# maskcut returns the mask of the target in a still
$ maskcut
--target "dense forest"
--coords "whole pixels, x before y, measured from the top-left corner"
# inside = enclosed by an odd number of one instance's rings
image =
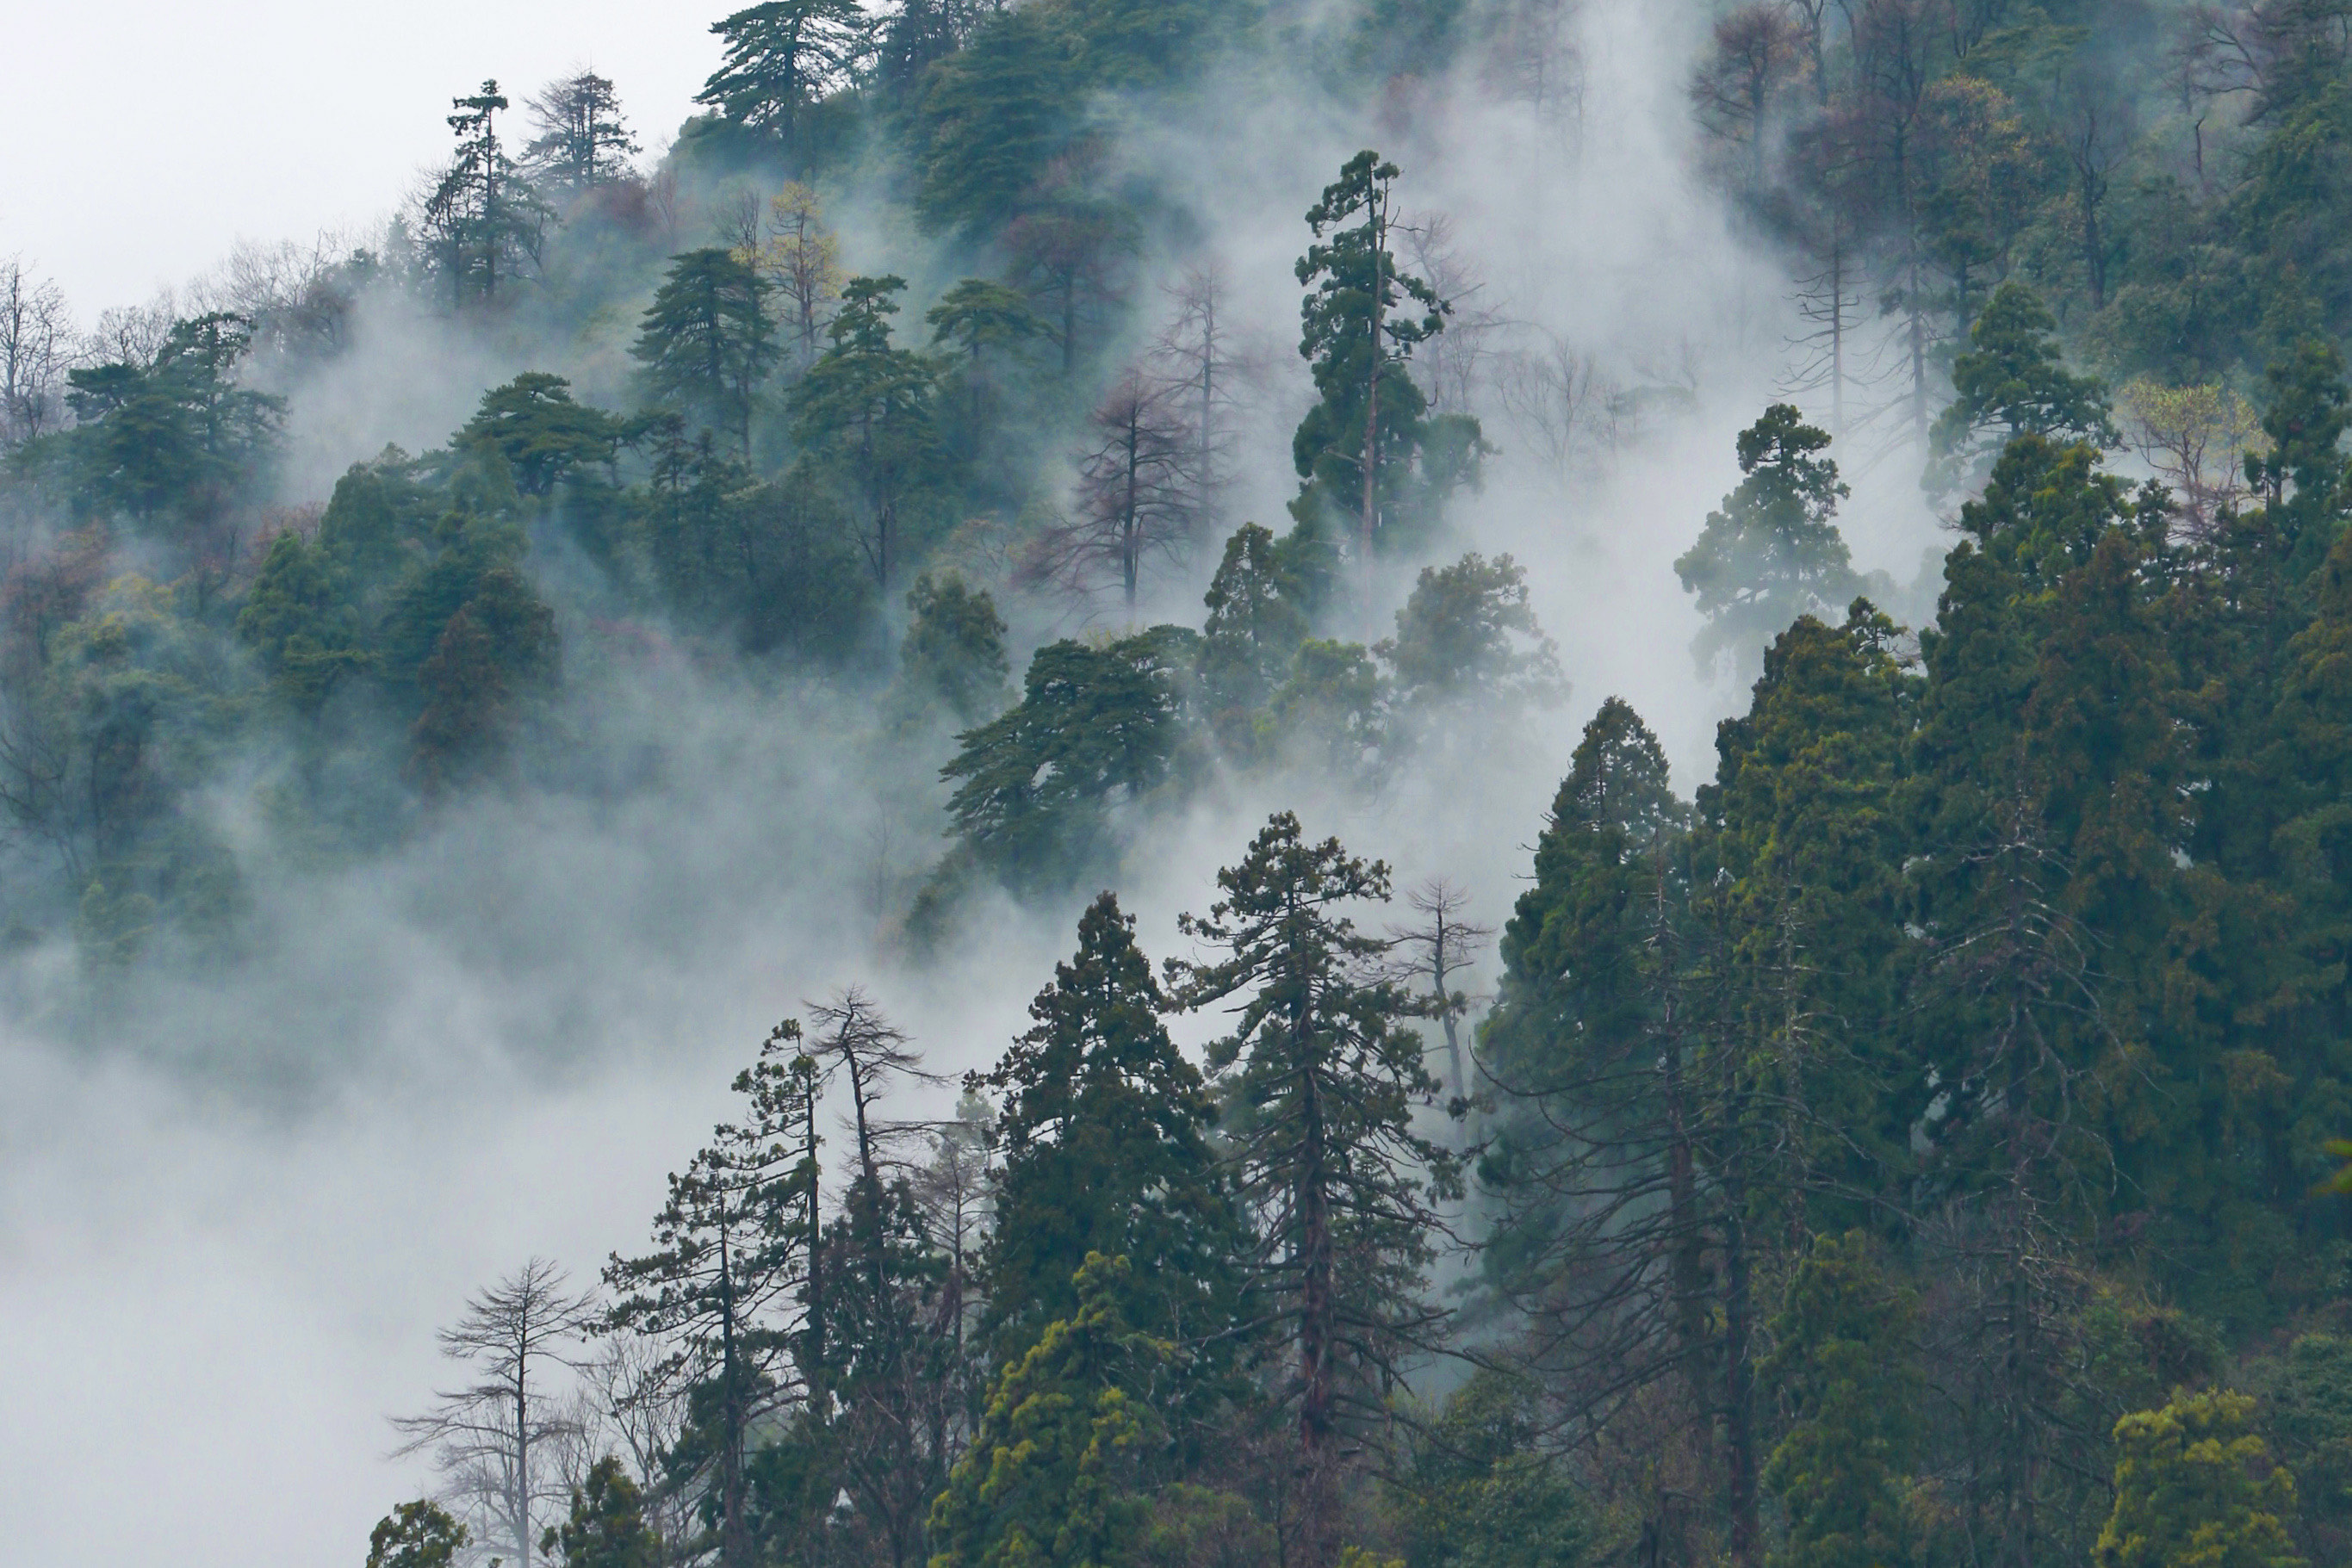
[[[475,1294],[441,1332],[446,1389],[393,1415],[389,1448],[432,1488],[348,1546],[372,1568],[542,1562],[563,1568],[2276,1568],[2352,1560],[2352,7],[2337,0],[1779,0],[1656,8],[1661,131],[1597,79],[1651,69],[1599,0],[763,1],[709,24],[724,52],[692,119],[652,152],[609,80],[586,68],[526,93],[453,82],[446,158],[360,241],[245,250],[197,285],[85,320],[26,263],[0,267],[0,936],[8,1009],[53,1036],[299,1103],[348,1064],[271,1009],[291,965],[357,1013],[380,997],[352,952],[311,947],[331,898],[434,857],[500,868],[408,888],[491,971],[576,942],[602,966],[660,970],[761,899],[790,904],[828,975],[790,1015],[729,1044],[723,1119],[611,1227],[607,1261],[530,1260]],[[1655,133],[1687,225],[1724,258],[1713,273],[1659,266],[1654,318],[1579,340],[1536,319],[1474,236],[1517,231],[1532,277],[1557,235],[1613,215],[1524,210],[1512,160],[1637,163]],[[592,937],[551,919],[594,872],[509,904],[497,883],[594,821],[607,857],[653,814],[671,825],[643,846],[717,912]],[[1553,583],[1597,559],[1544,542],[1601,507],[1601,530],[1664,538],[1695,636]],[[1705,768],[1579,663],[1596,640],[1659,657],[1716,725]],[[1017,1035],[953,1039],[885,1003],[926,986],[1034,994]],[[418,385],[464,385],[465,412],[425,450],[352,442]],[[518,1006],[532,1068],[560,1077],[594,1001]],[[1674,468],[1728,478],[1713,508],[1664,506]],[[1276,190],[1245,188],[1218,148],[1289,163]],[[1466,181],[1486,113],[1528,130]],[[1476,184],[1483,228],[1431,200]]]

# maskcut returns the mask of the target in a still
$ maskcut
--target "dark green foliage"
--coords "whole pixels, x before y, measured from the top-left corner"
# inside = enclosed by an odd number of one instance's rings
[[[1951,371],[1956,400],[1937,419],[1931,434],[1929,485],[1937,489],[1958,488],[2010,440],[2021,434],[2114,446],[2121,441],[2112,423],[2104,384],[2094,377],[2074,375],[2063,368],[2055,336],[2056,322],[2037,295],[2020,283],[2004,283],[1969,330],[1969,349],[1956,358]]]
[[[751,414],[756,392],[781,356],[773,327],[764,307],[771,286],[748,265],[720,248],[703,248],[676,256],[646,312],[632,353],[641,365],[643,385],[649,399],[675,406],[712,427],[734,434],[744,455],[750,455]]]
[[[1213,734],[1230,755],[1245,758],[1255,751],[1258,716],[1280,685],[1310,626],[1301,590],[1271,532],[1257,524],[1245,524],[1229,537],[1207,591],[1198,672],[1200,699]]]
[[[1349,855],[1337,840],[1309,842],[1294,814],[1272,816],[1239,864],[1218,873],[1219,899],[1204,915],[1181,917],[1179,928],[1218,956],[1205,961],[1169,960],[1172,1000],[1187,1011],[1225,1003],[1234,1022],[1208,1048],[1245,1204],[1273,1218],[1262,1235],[1255,1286],[1287,1346],[1299,1427],[1310,1467],[1324,1464],[1339,1433],[1377,1412],[1382,1381],[1434,1320],[1418,1298],[1436,1218],[1433,1204],[1460,1192],[1458,1160],[1414,1128],[1413,1110],[1434,1103],[1440,1087],[1424,1067],[1423,1040],[1403,1020],[1414,1006],[1372,961],[1386,945],[1360,932],[1345,910],[1388,897],[1387,867]]]
[[[801,155],[798,133],[806,111],[845,81],[869,48],[870,28],[861,9],[851,0],[768,0],[729,15],[709,27],[726,42],[722,65],[709,78],[695,101],[715,107],[729,120],[774,135],[790,153]]]
[[[1737,452],[1743,480],[1708,518],[1699,538],[1674,567],[1708,626],[1692,643],[1702,671],[1711,670],[1727,653],[1741,678],[1751,676],[1761,649],[1799,614],[1835,612],[1860,589],[1843,540],[1832,520],[1839,502],[1849,494],[1833,461],[1820,455],[1831,444],[1829,434],[1805,423],[1799,409],[1776,403],[1738,438]]]
[[[1866,1237],[1857,1230],[1842,1237],[1818,1236],[1790,1278],[1780,1313],[1772,1324],[1777,1352],[1759,1370],[1786,1403],[1792,1417],[1764,1473],[1764,1484],[1783,1500],[1790,1521],[1786,1545],[1772,1560],[1786,1568],[1878,1568],[1906,1555],[1902,1491],[1915,1437],[1919,1384],[1908,1361],[1914,1302],[1872,1262]]]
[[[253,323],[241,316],[214,313],[176,323],[150,364],[112,363],[70,371],[68,401],[79,423],[71,437],[79,494],[94,511],[121,511],[154,526],[172,518],[184,529],[213,523],[258,483],[276,447],[286,405],[284,399],[240,385],[236,372],[251,350]]]
[[[1237,1312],[1237,1261],[1247,1244],[1209,1134],[1215,1113],[1198,1071],[1178,1052],[1159,1019],[1167,1003],[1114,895],[1105,892],[1079,921],[1077,950],[1029,1007],[1034,1022],[984,1081],[1003,1099],[998,1137],[1003,1161],[986,1266],[988,1313],[999,1357],[1019,1354],[1057,1319],[1076,1320],[1084,1310],[1072,1282],[1091,1254],[1117,1257],[1131,1266],[1095,1281],[1138,1330],[1230,1360],[1228,1333]]]
[[[371,1533],[367,1568],[451,1568],[467,1542],[467,1531],[441,1507],[426,1499],[397,1506]]]
[[[1576,1568],[1605,1559],[1601,1530],[1565,1458],[1543,1447],[1541,1406],[1533,1386],[1507,1374],[1481,1370],[1451,1396],[1433,1422],[1412,1440],[1410,1466],[1388,1485],[1390,1511],[1398,1521],[1406,1568]]]
[[[453,437],[453,444],[481,443],[495,447],[509,464],[517,490],[525,497],[547,497],[574,466],[613,463],[623,432],[620,423],[608,414],[572,401],[566,379],[543,372],[529,372],[485,393],[476,416]]]
[[[938,66],[924,90],[917,120],[919,168],[917,209],[934,228],[961,227],[974,234],[997,225],[1020,209],[1069,139],[1077,74],[1066,41],[1046,7],[1020,7],[998,14],[977,30],[964,48]]]
[[[1439,424],[1426,417],[1427,401],[1405,368],[1414,346],[1442,330],[1450,307],[1426,281],[1401,269],[1391,251],[1398,169],[1368,150],[1351,159],[1306,217],[1316,240],[1297,264],[1297,278],[1310,289],[1302,306],[1301,356],[1308,361],[1318,399],[1293,436],[1294,465],[1306,485],[1291,509],[1300,523],[1333,517],[1358,549],[1424,538],[1447,492],[1474,477],[1481,445],[1475,423]]]
[[[642,1493],[615,1458],[608,1456],[593,1463],[582,1484],[572,1489],[569,1518],[560,1526],[550,1526],[538,1545],[542,1555],[558,1558],[563,1568],[661,1568],[661,1541],[644,1521]]]
[[[877,587],[887,588],[905,543],[901,520],[910,497],[930,476],[939,460],[933,418],[934,369],[919,354],[892,346],[889,318],[899,310],[895,298],[907,285],[896,276],[849,279],[828,332],[831,342],[790,395],[798,438],[846,476],[859,514],[860,545]]]
[[[1003,715],[961,736],[961,751],[940,773],[956,785],[948,808],[954,831],[990,870],[1017,889],[1053,886],[1082,874],[1111,849],[1114,810],[1181,780],[1184,747],[1182,682],[1192,659],[1193,635],[1177,627],[1159,627],[1100,646],[1065,640],[1037,650],[1024,675],[1023,700]]]
[[[1496,717],[1559,704],[1567,695],[1552,641],[1544,635],[1531,607],[1524,570],[1507,554],[1488,561],[1474,552],[1447,568],[1423,568],[1405,605],[1396,615],[1396,636],[1379,650],[1391,664],[1402,702],[1433,719],[1443,711],[1457,723],[1470,708]]]

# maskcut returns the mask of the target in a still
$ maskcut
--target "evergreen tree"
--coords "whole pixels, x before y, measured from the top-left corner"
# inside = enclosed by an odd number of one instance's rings
[[[1412,349],[1442,330],[1450,307],[1426,280],[1402,271],[1389,248],[1395,224],[1393,183],[1401,171],[1368,150],[1350,160],[1306,217],[1316,240],[1297,266],[1298,279],[1310,289],[1302,306],[1301,357],[1308,361],[1319,401],[1300,423],[1293,441],[1295,465],[1305,485],[1290,510],[1303,528],[1318,528],[1338,518],[1367,573],[1375,544],[1394,538],[1414,538],[1431,524],[1437,502],[1473,471],[1480,446],[1475,421],[1448,415],[1460,431],[1433,429],[1425,398],[1407,371]]]
[[[787,1019],[772,1030],[756,1061],[733,1082],[749,1114],[741,1124],[721,1124],[683,1174],[669,1176],[669,1199],[654,1221],[654,1252],[630,1260],[614,1254],[604,1274],[618,1298],[610,1312],[611,1325],[667,1341],[667,1369],[690,1378],[704,1394],[702,1416],[713,1431],[699,1458],[715,1472],[709,1482],[723,1568],[751,1568],[752,1545],[746,1509],[745,1465],[751,1425],[782,1394],[772,1372],[793,1340],[776,1315],[810,1277],[811,1207],[815,1163],[813,1104],[819,1089],[817,1065],[803,1049],[798,1021]]]
[[[1109,813],[1117,803],[1136,801],[1181,777],[1183,759],[1182,673],[1192,661],[1191,632],[1162,626],[1098,647],[1066,640],[1037,650],[1025,672],[1022,702],[990,722],[962,735],[961,753],[940,772],[956,786],[948,806],[954,831],[983,862],[1014,888],[1049,887],[1088,866],[1108,847]]]
[[[775,364],[778,350],[764,303],[770,287],[750,266],[719,248],[703,248],[675,256],[630,351],[641,364],[645,391],[654,401],[677,403],[713,426],[733,434],[744,456],[750,456],[751,416],[757,392]]]
[[[1204,916],[1183,915],[1179,929],[1223,954],[1212,962],[1169,960],[1172,1001],[1187,1011],[1232,1001],[1235,1027],[1211,1045],[1208,1058],[1231,1109],[1229,1132],[1244,1203],[1264,1217],[1255,1290],[1293,1358],[1287,1392],[1295,1402],[1307,1478],[1306,1561],[1320,1568],[1337,1562],[1336,1472],[1343,1431],[1381,1409],[1381,1392],[1403,1355],[1423,1344],[1443,1315],[1419,1300],[1423,1276],[1442,1223],[1433,1205],[1461,1194],[1457,1157],[1413,1129],[1414,1108],[1434,1103],[1441,1088],[1426,1071],[1420,1036],[1400,1021],[1412,1006],[1377,964],[1386,944],[1360,933],[1341,907],[1388,897],[1388,868],[1350,856],[1336,839],[1310,844],[1293,814],[1272,816],[1240,864],[1218,873],[1221,897]]]
[[[485,393],[474,418],[453,437],[453,444],[481,443],[497,448],[510,466],[517,489],[525,497],[547,497],[576,466],[614,461],[624,433],[619,420],[572,399],[566,379],[543,372],[529,372]]]
[[[609,1455],[594,1462],[581,1484],[572,1488],[569,1517],[561,1526],[549,1526],[540,1542],[541,1555],[560,1562],[562,1568],[660,1568],[663,1555],[660,1539],[644,1520],[642,1492],[623,1469],[619,1459]]]
[[[539,181],[576,196],[623,179],[628,173],[629,160],[642,150],[623,116],[614,81],[583,68],[552,83],[527,102],[539,133],[526,147],[522,165]]]
[[[1785,1545],[1769,1559],[1775,1568],[1890,1568],[1906,1556],[1902,1490],[1918,1402],[1916,1380],[1906,1362],[1913,1301],[1871,1261],[1865,1235],[1818,1236],[1790,1278],[1782,1309],[1772,1326],[1777,1349],[1759,1369],[1790,1406],[1792,1418],[1764,1474],[1764,1485],[1780,1499],[1790,1519]]]
[[[484,81],[477,94],[454,99],[447,122],[457,141],[452,160],[423,203],[421,216],[430,242],[430,263],[442,272],[454,309],[463,310],[469,300],[495,305],[502,280],[511,283],[526,263],[537,260],[549,213],[497,135],[495,117],[510,106],[494,79]]]
[[[1104,893],[1079,920],[1077,950],[1029,1007],[1033,1024],[983,1082],[1003,1098],[998,1136],[1003,1160],[987,1260],[988,1308],[1000,1354],[1021,1352],[1050,1322],[1080,1314],[1072,1281],[1091,1253],[1120,1258],[1133,1266],[1117,1275],[1118,1304],[1136,1328],[1178,1343],[1195,1345],[1223,1336],[1235,1314],[1235,1263],[1246,1243],[1208,1134],[1215,1114],[1198,1071],[1178,1052],[1159,1019],[1167,1003],[1113,894]]]
[[[918,701],[940,703],[956,721],[970,727],[986,723],[1005,706],[1007,664],[1003,643],[1006,628],[989,592],[971,589],[953,572],[936,580],[928,573],[919,576],[906,599],[911,620],[900,650],[900,681]]]
[[[980,1428],[932,1508],[929,1526],[934,1568],[1112,1568],[1135,1560],[1151,1518],[1145,1483],[1160,1423],[1146,1393],[1150,1368],[1169,1354],[1168,1345],[1129,1326],[1119,1311],[1132,1272],[1127,1260],[1090,1252],[1071,1284],[1079,1303],[1071,1316],[1054,1321],[1018,1362],[1009,1362],[991,1389]]]
[[[932,407],[933,369],[918,353],[892,346],[889,318],[898,310],[894,296],[906,287],[902,277],[853,277],[844,287],[839,308],[828,329],[829,346],[790,394],[797,435],[805,445],[827,451],[845,470],[858,496],[865,520],[863,545],[876,584],[886,589],[901,549],[900,516],[908,492],[925,477],[937,455]]]
[[[2090,442],[2112,448],[2122,443],[2111,422],[2105,386],[2095,378],[2065,371],[2054,340],[2056,322],[2040,298],[2022,284],[2009,281],[1997,290],[1969,332],[1969,348],[1953,361],[1954,402],[1937,419],[1929,437],[1928,487],[1946,492],[1968,483],[1984,462],[2017,435],[2031,434],[2058,441]]]
[[[2282,1466],[2267,1463],[2266,1444],[2250,1429],[2255,1402],[2247,1396],[2217,1390],[2203,1393],[2179,1392],[2164,1407],[2126,1416],[2115,1427],[2118,1450],[2114,1512],[2099,1536],[2095,1554],[2095,1568],[2169,1568],[2173,1564],[2211,1564],[2215,1568],[2302,1568],[2305,1560],[2294,1549],[2285,1525],[2295,1511],[2295,1479]]]
[[[1707,518],[1700,538],[1674,567],[1707,625],[1691,645],[1703,673],[1711,672],[1727,652],[1737,678],[1751,679],[1762,649],[1800,614],[1826,614],[1842,609],[1861,587],[1833,519],[1838,502],[1849,494],[1833,461],[1818,455],[1830,446],[1830,434],[1803,422],[1800,409],[1776,403],[1738,438],[1737,453],[1743,481]]]
[[[371,1534],[367,1568],[452,1568],[467,1544],[467,1531],[437,1504],[426,1499],[400,1505],[376,1525]]]
[[[1202,629],[1198,674],[1201,699],[1211,731],[1229,755],[1247,758],[1255,748],[1257,716],[1281,684],[1310,627],[1299,584],[1290,572],[1272,532],[1250,522],[1230,535],[1203,600],[1207,613]]]
[[[1400,699],[1410,709],[1421,709],[1442,729],[1449,724],[1437,716],[1446,710],[1475,709],[1489,719],[1511,717],[1528,707],[1550,707],[1564,700],[1568,690],[1558,667],[1556,643],[1544,634],[1530,604],[1524,570],[1507,554],[1487,560],[1473,552],[1447,568],[1423,568],[1405,605],[1396,615],[1396,636],[1377,649],[1393,667]]]
[[[802,134],[808,111],[845,81],[870,49],[870,26],[856,0],[769,0],[732,13],[710,26],[726,43],[722,64],[708,79],[695,101],[714,107],[729,120],[775,135],[790,154],[805,161]]]

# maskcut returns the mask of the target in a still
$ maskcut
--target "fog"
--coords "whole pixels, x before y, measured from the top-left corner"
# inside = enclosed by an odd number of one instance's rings
[[[419,1408],[439,1378],[432,1335],[473,1289],[538,1253],[589,1281],[608,1251],[639,1245],[663,1187],[723,1110],[728,1081],[775,1020],[840,985],[862,982],[946,1072],[992,1061],[1066,946],[1077,904],[991,907],[933,962],[917,965],[892,937],[893,893],[939,852],[897,831],[879,801],[937,789],[923,763],[876,747],[823,685],[764,690],[677,659],[605,657],[567,626],[568,723],[596,731],[597,755],[641,758],[627,778],[514,783],[444,811],[394,855],[331,869],[296,863],[248,823],[257,895],[251,955],[212,980],[142,978],[93,1017],[61,950],[21,954],[7,969],[0,1064],[0,1504],[12,1563],[357,1563],[374,1520],[429,1482],[422,1459],[392,1461],[385,1415]],[[1500,924],[1579,728],[1603,695],[1623,694],[1660,732],[1685,791],[1711,770],[1712,727],[1738,695],[1696,679],[1686,645],[1698,627],[1670,567],[1737,476],[1730,447],[1789,361],[1781,284],[1693,176],[1681,83],[1698,18],[1633,0],[1596,0],[1571,23],[1582,78],[1571,98],[1515,101],[1466,78],[1364,114],[1238,73],[1187,140],[1123,149],[1187,187],[1215,225],[1249,332],[1277,349],[1247,428],[1244,512],[1277,524],[1305,374],[1295,355],[1300,214],[1348,152],[1374,143],[1404,166],[1407,204],[1447,216],[1495,356],[1571,343],[1628,385],[1680,377],[1685,394],[1618,448],[1547,458],[1538,431],[1491,402],[1488,483],[1455,507],[1449,549],[1515,554],[1575,690],[1568,703],[1472,754],[1438,748],[1372,799],[1312,778],[1219,781],[1130,856],[1118,887],[1153,957],[1181,950],[1174,916],[1209,903],[1214,874],[1276,805],[1393,864],[1400,887],[1442,873],[1470,891],[1475,916]],[[290,7],[110,25],[52,8],[0,69],[0,89],[35,110],[100,68],[123,86],[124,117],[72,155],[110,183],[134,161],[143,172],[120,218],[92,215],[21,165],[0,195],[0,231],[95,305],[188,275],[237,236],[295,235],[380,214],[439,143],[436,100],[489,73],[518,92],[578,59],[610,72],[642,131],[674,122],[714,52],[698,19],[605,6],[410,7],[334,40],[350,70],[292,44],[242,54],[229,39],[299,36]],[[516,363],[372,306],[352,355],[295,397],[288,501],[320,501],[337,472],[387,443],[434,444]],[[1935,529],[1905,476],[1860,483],[1846,528],[1858,566],[1909,581]],[[1149,609],[1195,623],[1204,559]],[[851,270],[917,267],[849,231]],[[555,350],[589,392],[610,343]],[[161,63],[203,86],[153,91]],[[215,806],[232,823],[251,807],[231,789]]]

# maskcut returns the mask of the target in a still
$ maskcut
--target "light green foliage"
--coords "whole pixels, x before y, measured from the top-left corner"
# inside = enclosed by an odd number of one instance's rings
[[[426,1499],[398,1506],[372,1531],[366,1568],[452,1568],[467,1542],[467,1531],[437,1504]]]
[[[2285,1528],[2296,1507],[2295,1479],[2287,1469],[2269,1462],[2266,1443],[2250,1429],[2255,1401],[2244,1395],[2215,1391],[2177,1394],[2164,1407],[2126,1416],[2116,1424],[2116,1504],[2094,1553],[2097,1568],[2303,1568]]]
[[[1116,1568],[1131,1560],[1150,1524],[1150,1508],[1142,1483],[1160,1427],[1153,1409],[1135,1394],[1151,1364],[1166,1359],[1171,1347],[1129,1327],[1117,1304],[1129,1264],[1097,1253],[1088,1255],[1074,1283],[1080,1304],[1074,1317],[1050,1323],[1034,1347],[1004,1369],[991,1389],[978,1432],[951,1473],[929,1516],[930,1568]]]
[[[1895,1568],[1906,1560],[1903,1491],[1916,1421],[1920,1387],[1908,1344],[1916,1304],[1874,1261],[1864,1232],[1818,1236],[1790,1278],[1773,1331],[1777,1349],[1759,1370],[1791,1411],[1792,1420],[1764,1470],[1764,1484],[1780,1499],[1790,1517],[1786,1543],[1773,1560],[1775,1568]]]
[[[662,1568],[662,1542],[643,1519],[643,1494],[614,1457],[607,1456],[593,1463],[582,1484],[572,1489],[569,1517],[562,1524],[547,1528],[539,1545],[540,1552],[568,1568]]]
[[[1862,588],[1833,519],[1839,501],[1849,494],[1833,461],[1821,455],[1832,444],[1828,433],[1808,423],[1794,405],[1776,403],[1738,438],[1737,455],[1743,479],[1707,518],[1698,541],[1675,563],[1675,570],[1708,624],[1691,645],[1702,672],[1710,672],[1727,653],[1738,677],[1751,679],[1761,650],[1799,615],[1837,613]]]

